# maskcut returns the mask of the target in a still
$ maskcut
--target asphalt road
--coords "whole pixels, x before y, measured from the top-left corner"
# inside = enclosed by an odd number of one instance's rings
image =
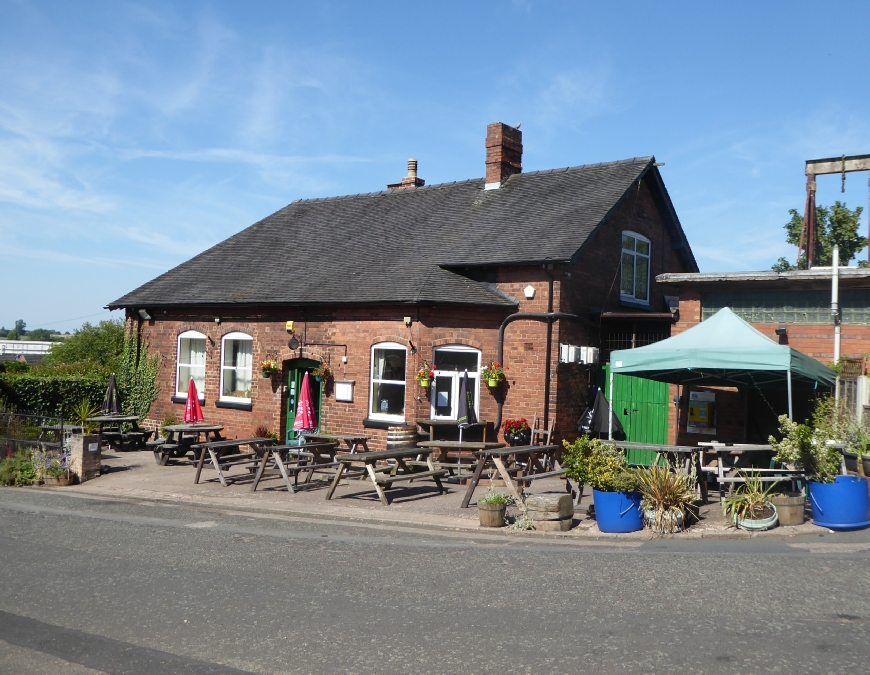
[[[796,538],[739,541],[551,542],[536,537],[490,536],[310,519],[75,497],[44,490],[0,488],[0,673],[294,673],[689,673],[861,673],[870,671],[870,644],[866,632],[870,615],[870,534],[863,532]]]

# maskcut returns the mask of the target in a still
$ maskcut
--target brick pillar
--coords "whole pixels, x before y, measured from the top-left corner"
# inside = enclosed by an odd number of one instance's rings
[[[100,437],[96,435],[89,435],[73,434],[70,439],[70,472],[76,476],[76,482],[81,483],[100,476],[101,459]]]

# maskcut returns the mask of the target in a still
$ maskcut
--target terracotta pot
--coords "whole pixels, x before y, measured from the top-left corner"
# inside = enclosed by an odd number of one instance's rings
[[[504,527],[506,504],[488,504],[478,502],[478,508],[480,523],[481,527]]]

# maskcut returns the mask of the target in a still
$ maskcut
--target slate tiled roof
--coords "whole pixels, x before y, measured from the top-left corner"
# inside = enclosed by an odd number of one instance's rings
[[[487,285],[464,276],[458,268],[570,260],[637,179],[652,167],[653,157],[514,175],[497,190],[484,190],[483,178],[408,190],[323,199],[299,200],[109,304],[109,308],[189,305],[261,304],[266,305],[407,303],[514,306],[517,302]]]

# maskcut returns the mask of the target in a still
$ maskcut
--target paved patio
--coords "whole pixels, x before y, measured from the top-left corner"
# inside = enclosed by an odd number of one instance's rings
[[[250,510],[326,518],[445,529],[480,530],[475,502],[467,509],[459,508],[467,486],[445,483],[446,494],[440,496],[433,482],[407,483],[390,491],[391,505],[387,508],[381,504],[369,481],[352,479],[339,485],[332,500],[326,502],[327,474],[307,488],[294,494],[288,493],[280,477],[264,478],[256,492],[250,490],[252,479],[245,467],[231,467],[227,475],[240,478],[226,487],[221,487],[214,470],[205,467],[200,484],[194,484],[195,468],[184,459],[161,467],[156,464],[150,451],[117,451],[103,449],[102,465],[109,470],[97,479],[69,488],[50,488],[97,496],[160,502],[192,503],[229,509]],[[769,532],[752,534],[729,527],[716,501],[700,508],[700,520],[686,532],[673,535],[679,538],[740,538],[774,536],[793,536],[827,531],[808,521],[799,527],[777,527]],[[573,529],[564,533],[518,532],[518,536],[526,535],[554,537],[611,538],[652,538],[650,531],[616,535],[599,532],[595,521],[585,515],[592,500],[589,489],[575,512]],[[552,478],[533,482],[526,494],[564,494],[564,481]],[[484,479],[475,493],[475,498],[485,493],[488,484]],[[509,506],[508,517],[516,516],[518,509]]]

